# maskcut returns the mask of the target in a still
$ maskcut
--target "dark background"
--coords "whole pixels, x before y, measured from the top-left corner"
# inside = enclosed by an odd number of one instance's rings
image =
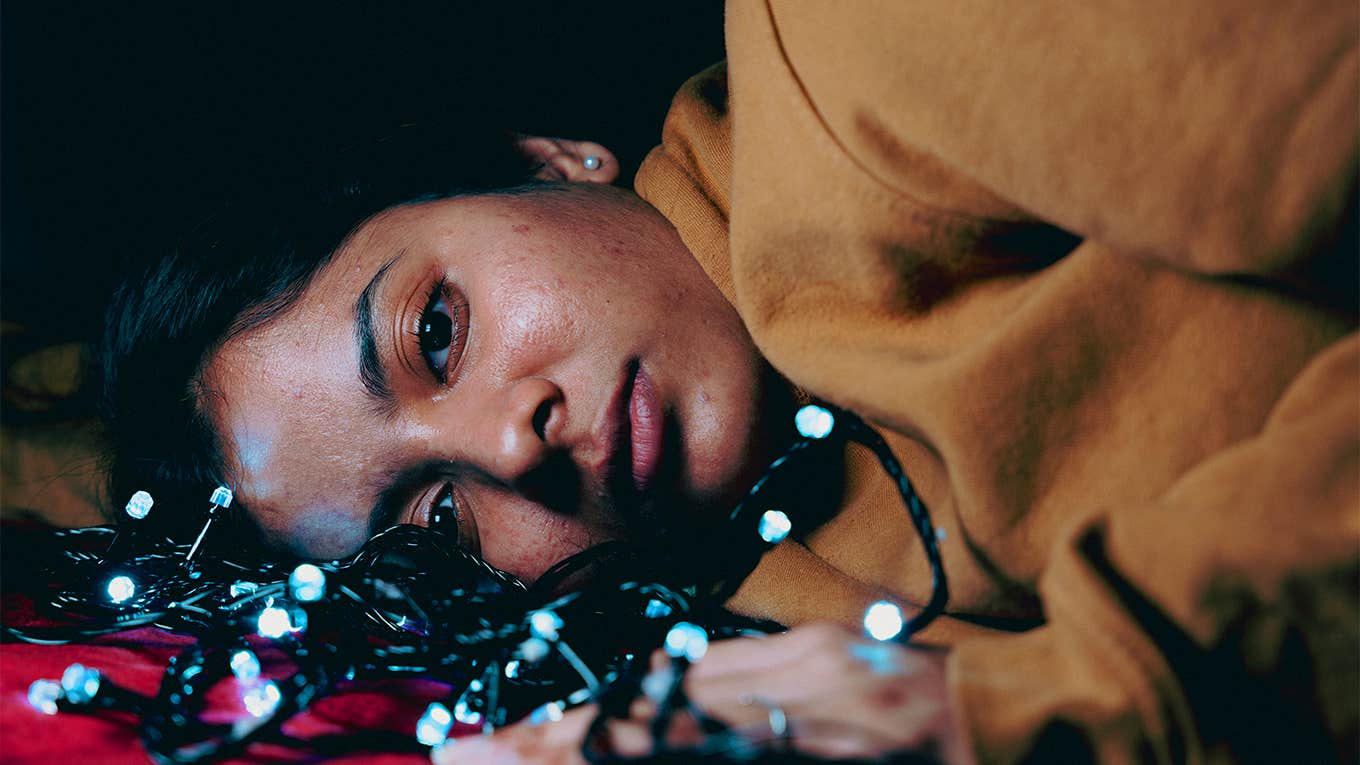
[[[95,338],[102,330],[102,301],[126,258],[169,249],[185,222],[200,220],[250,162],[303,162],[312,147],[379,135],[402,122],[490,118],[525,131],[600,140],[619,153],[627,180],[646,151],[656,143],[669,98],[687,77],[722,57],[722,12],[719,0],[656,3],[649,0],[331,4],[186,2],[175,5],[11,0],[0,6],[3,208],[0,220],[0,315],[48,341]]]

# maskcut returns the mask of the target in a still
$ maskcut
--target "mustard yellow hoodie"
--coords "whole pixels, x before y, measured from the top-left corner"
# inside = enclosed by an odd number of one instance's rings
[[[660,145],[639,170],[637,190],[666,215],[739,311],[768,360],[802,389],[863,414],[885,433],[945,534],[941,546],[951,585],[950,614],[921,637],[952,646],[949,681],[982,762],[1233,762],[1356,758],[1360,673],[1360,340],[1355,333],[1355,252],[1336,245],[1335,231],[1354,212],[1360,111],[1359,5],[1348,2],[917,2],[880,0],[828,3],[734,0],[727,7],[728,62],[689,81],[674,101]],[[851,454],[847,497],[838,515],[801,543],[786,542],[767,555],[730,604],[737,610],[794,624],[824,617],[856,624],[867,604],[885,595],[916,605],[929,598],[929,572],[893,488],[864,455]],[[1005,634],[974,626],[979,616],[1043,624]]]

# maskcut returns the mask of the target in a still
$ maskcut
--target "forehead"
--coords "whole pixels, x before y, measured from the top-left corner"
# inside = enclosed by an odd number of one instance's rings
[[[355,300],[379,268],[402,251],[441,230],[435,204],[387,210],[359,227],[289,308],[265,323],[226,342],[205,369],[206,404],[224,443],[230,477],[242,502],[271,541],[293,547],[305,539],[306,553],[325,557],[351,551],[366,538],[370,498],[377,494],[371,478],[391,468],[377,463],[386,453],[366,447],[382,439],[392,424],[377,416],[358,383],[358,354],[354,339]]]

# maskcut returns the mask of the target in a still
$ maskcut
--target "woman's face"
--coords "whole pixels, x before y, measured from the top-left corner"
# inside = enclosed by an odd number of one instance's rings
[[[763,364],[734,310],[711,284],[667,221],[635,196],[608,187],[570,184],[520,194],[455,198],[390,209],[361,226],[287,311],[225,344],[206,366],[204,406],[227,444],[229,477],[241,502],[271,541],[313,558],[341,557],[357,548],[372,533],[398,522],[425,524],[436,514],[455,519],[461,545],[498,567],[530,580],[567,555],[678,513],[711,512],[736,500],[769,456],[762,420]]]

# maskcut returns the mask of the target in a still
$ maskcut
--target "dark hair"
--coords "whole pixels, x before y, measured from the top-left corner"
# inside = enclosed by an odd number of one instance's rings
[[[206,361],[224,342],[288,308],[344,240],[362,222],[393,205],[522,187],[532,173],[509,132],[466,127],[404,126],[391,135],[331,152],[319,151],[307,160],[269,158],[233,192],[217,212],[182,236],[176,249],[129,273],[113,295],[108,308],[104,343],[96,362],[102,381],[107,434],[109,502],[116,508],[136,490],[148,490],[155,498],[154,529],[173,537],[193,533],[201,525],[212,489],[222,481],[223,449],[201,408],[200,376]]]

